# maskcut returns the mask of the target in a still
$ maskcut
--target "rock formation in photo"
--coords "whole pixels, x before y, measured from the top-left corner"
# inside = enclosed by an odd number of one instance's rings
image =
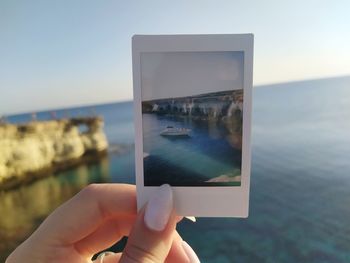
[[[209,93],[185,97],[157,99],[149,101],[142,101],[142,113],[154,114],[168,116],[175,116],[194,119],[193,120],[208,122],[209,125],[214,122],[218,122],[223,124],[228,132],[227,139],[231,146],[237,149],[242,149],[242,144],[243,94],[243,89],[235,90]]]

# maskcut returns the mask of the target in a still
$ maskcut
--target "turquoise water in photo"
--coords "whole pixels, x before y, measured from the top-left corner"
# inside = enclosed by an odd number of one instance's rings
[[[210,121],[194,120],[189,117],[168,116],[152,114],[143,114],[143,146],[144,152],[148,155],[144,159],[144,181],[146,186],[158,186],[167,183],[173,186],[184,186],[237,185],[241,182],[225,183],[208,183],[207,180],[224,175],[230,175],[234,173],[240,175],[241,163],[241,151],[232,147],[227,140],[228,132],[222,123],[215,121]],[[190,129],[191,131],[189,136],[175,137],[161,136],[160,132],[168,126]]]
[[[301,262],[350,262],[350,77],[345,77],[256,87],[253,92],[252,163],[250,210],[249,219],[221,218],[199,218],[197,223],[185,221],[179,225],[178,230],[185,240],[194,248],[202,262],[218,263],[239,262],[284,262],[288,263]],[[96,113],[104,115],[106,132],[111,145],[121,143],[127,147],[123,154],[110,154],[108,158],[94,165],[82,166],[0,195],[0,210],[2,214],[0,221],[0,258],[10,251],[21,239],[30,234],[50,211],[90,182],[125,182],[134,183],[133,116],[131,103],[94,106]],[[69,110],[70,114],[87,114],[91,106]],[[7,118],[14,122],[31,118],[29,114]],[[37,114],[39,119],[50,116],[47,112]],[[65,114],[66,110],[57,113]]]

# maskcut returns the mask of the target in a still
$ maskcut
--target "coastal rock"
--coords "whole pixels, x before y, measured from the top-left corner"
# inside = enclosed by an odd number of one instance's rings
[[[15,186],[24,181],[27,181],[46,170],[50,169],[54,170],[59,167],[64,167],[78,162],[86,157],[97,157],[102,153],[106,152],[108,145],[106,137],[103,130],[103,119],[95,116],[94,118],[81,118],[34,122],[19,125],[7,124],[0,125],[0,189],[4,189]]]
[[[210,130],[216,130],[211,128],[219,124],[225,127],[227,134],[227,140],[233,148],[241,150],[242,148],[242,137],[243,115],[243,90],[241,89],[236,90],[217,92],[196,95],[187,97],[169,98],[151,100],[142,102],[142,113],[147,114],[155,114],[165,116],[176,117],[180,119],[191,119],[191,121],[198,122],[207,123]]]
[[[242,114],[243,106],[243,90],[239,89],[239,90],[226,91],[203,94],[193,96],[163,99],[158,99],[147,101],[143,101],[142,106],[142,113],[154,113],[162,115],[172,115],[189,116],[196,119],[208,120],[209,119],[220,119],[230,117],[235,117],[236,114],[238,118]]]
[[[109,146],[108,145],[105,135],[102,131],[96,131],[92,134],[87,135],[85,133],[82,137],[82,141],[85,151],[101,151],[107,148]]]

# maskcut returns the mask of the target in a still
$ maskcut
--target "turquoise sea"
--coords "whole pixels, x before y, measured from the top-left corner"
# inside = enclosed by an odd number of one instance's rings
[[[183,237],[197,252],[202,262],[224,263],[229,262],[350,262],[350,93],[350,77],[343,77],[254,87],[253,106],[253,136],[250,210],[249,219],[221,218],[199,218],[196,224],[183,221],[179,226],[179,232]],[[90,182],[121,182],[134,183],[133,115],[131,102],[127,102],[62,110],[57,110],[57,116],[79,116],[93,112],[105,116],[105,130],[111,145],[123,144],[125,149],[123,153],[117,154],[111,152],[108,157],[95,164],[85,165],[49,177],[12,191],[0,193],[0,262],[20,242],[34,230],[50,211],[69,198]],[[7,117],[10,122],[22,122],[30,119],[30,113]],[[36,113],[38,119],[50,119],[49,112]]]
[[[241,175],[241,151],[230,144],[227,138],[229,135],[226,126],[218,121],[198,120],[188,117],[170,116],[166,116],[154,114],[143,114],[143,150],[148,156],[144,158],[144,182],[146,186],[159,186],[166,183],[175,186],[240,186],[240,180],[237,182],[205,182],[209,180],[224,175]],[[191,129],[190,135],[177,137],[161,136],[160,133],[167,126],[182,128]]]

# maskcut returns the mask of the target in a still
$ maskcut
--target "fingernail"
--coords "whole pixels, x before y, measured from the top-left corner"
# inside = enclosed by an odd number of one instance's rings
[[[115,254],[114,252],[110,251],[106,251],[101,253],[100,253],[97,258],[98,260],[99,258],[99,262],[103,262],[104,258]]]
[[[182,241],[182,245],[185,252],[190,261],[190,263],[200,263],[200,261],[198,257],[194,251],[188,243],[184,241]]]
[[[184,218],[186,218],[191,221],[195,223],[196,222],[196,218],[193,216],[187,216]]]
[[[158,188],[148,202],[146,206],[144,221],[147,227],[152,230],[159,231],[164,230],[169,220],[173,207],[173,199],[171,187],[167,183]]]

